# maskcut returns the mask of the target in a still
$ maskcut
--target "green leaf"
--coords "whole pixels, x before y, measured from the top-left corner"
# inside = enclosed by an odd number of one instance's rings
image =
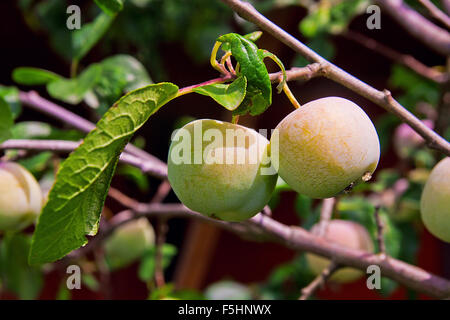
[[[143,67],[142,63],[132,56],[124,54],[120,54],[118,55],[112,56],[106,59],[101,62],[101,66],[103,67],[103,74],[107,74],[109,72],[114,70],[114,71],[118,72],[125,82],[125,87],[122,89],[126,92],[128,92],[142,87],[153,83],[153,82],[144,66]]]
[[[35,121],[23,121],[15,124],[12,128],[12,139],[43,139],[64,140],[77,141],[83,138],[85,134],[79,131],[70,129],[66,130],[56,128],[47,123],[43,122]]]
[[[246,39],[250,41],[255,42],[262,36],[263,32],[261,31],[257,31],[250,33],[243,36]],[[231,49],[230,44],[228,43],[224,43],[221,48],[222,48],[223,51],[230,51]]]
[[[15,87],[9,87],[1,86],[0,84],[0,97],[4,99],[8,104],[13,115],[13,118],[16,119],[19,115],[21,111],[21,105],[19,97],[19,90]]]
[[[67,285],[65,281],[62,281],[57,292],[55,299],[58,300],[70,300],[71,296],[71,292],[70,291],[67,287]]]
[[[33,156],[18,160],[17,162],[27,169],[30,173],[36,177],[51,163],[50,160],[52,156],[52,152],[41,152]]]
[[[10,107],[6,101],[1,97],[0,98],[0,143],[10,138],[11,136],[11,129],[13,126],[13,115],[12,115]]]
[[[20,84],[27,85],[43,85],[60,79],[60,76],[52,72],[43,69],[30,67],[19,67],[15,69],[12,74],[12,77],[14,81]]]
[[[153,83],[143,65],[138,60],[131,56],[127,55],[115,55],[104,60],[99,64],[102,68],[101,76],[93,88],[92,92],[88,92],[84,100],[91,107],[96,109],[98,113],[102,115],[124,92],[128,92]]]
[[[246,92],[247,81],[245,76],[240,76],[230,84],[215,84],[207,85],[200,87],[194,89],[193,91],[200,94],[208,96],[212,98],[218,103],[223,106],[227,109],[231,111],[235,110],[239,106],[243,100],[245,96]]]
[[[16,233],[14,234],[7,234],[4,238],[0,250],[0,263],[2,266],[2,277],[5,281],[6,287],[12,292],[16,294],[21,299],[35,299],[40,292],[43,284],[43,277],[39,267],[30,267],[27,262],[27,256],[29,251],[31,238],[27,235]]]
[[[307,221],[312,215],[312,209],[313,199],[305,195],[299,194],[298,193],[295,202],[295,208],[298,215],[302,220],[303,221]]]
[[[159,108],[177,95],[178,87],[170,83],[160,83],[139,89],[128,94],[119,100],[102,118],[98,123],[96,128],[88,134],[84,141],[63,163],[57,175],[56,181],[49,194],[49,199],[40,216],[33,237],[32,247],[29,258],[30,264],[50,262],[59,259],[71,251],[87,243],[86,236],[96,234],[100,215],[115,168],[120,154],[133,135]]]
[[[118,168],[117,173],[119,175],[125,176],[129,179],[138,187],[140,191],[144,192],[148,192],[149,190],[150,184],[149,186],[148,176],[142,172],[139,168],[134,167],[130,165],[123,165]]]
[[[155,270],[155,263],[156,247],[150,247],[147,251],[142,258],[138,273],[139,277],[143,282],[147,282],[153,279]],[[173,245],[166,243],[162,247],[162,265],[163,269],[167,268],[170,264],[173,258],[177,253],[177,248]]]
[[[302,34],[307,37],[312,38],[324,33],[339,34],[345,30],[353,17],[363,12],[367,6],[368,2],[367,0],[346,0],[330,6],[328,2],[321,2],[316,9],[311,11],[300,23],[299,28]]]
[[[310,48],[323,57],[328,60],[332,60],[335,55],[335,49],[333,44],[328,36],[324,35],[319,35],[306,42],[306,43]],[[310,62],[300,54],[297,54],[292,64],[294,66],[303,67],[309,64]]]
[[[100,39],[108,29],[115,17],[103,12],[97,16],[94,21],[90,23],[84,24],[82,28],[78,30],[73,31],[72,41],[73,59],[77,61],[81,60],[89,51]]]
[[[95,276],[89,273],[82,273],[81,280],[84,285],[92,291],[96,292],[99,290],[100,286],[99,282],[98,281],[95,277]]]
[[[52,82],[47,85],[47,90],[50,95],[54,98],[71,104],[77,104],[81,102],[85,96],[88,91],[91,90],[100,78],[102,70],[101,66],[97,64],[92,64],[85,70],[81,73],[79,77],[73,79],[69,79],[61,78],[60,80]]]
[[[385,277],[381,277],[381,280],[380,289],[376,291],[379,292],[382,296],[387,297],[391,295],[398,287],[398,283],[393,280],[390,279]]]
[[[258,47],[251,41],[238,34],[233,33],[229,33],[218,38],[218,41],[225,43],[229,43],[232,54],[239,63],[240,65],[240,73],[246,77],[247,81],[247,93],[241,106],[235,110],[234,114],[244,114],[248,112],[252,115],[258,115],[265,111],[272,103],[272,90],[268,72],[266,67],[263,61],[264,57],[263,52],[258,50]]]
[[[374,212],[375,212],[375,208],[366,198],[359,196],[350,197],[341,199],[337,205],[337,209],[339,213],[340,218],[354,221],[360,223],[367,229],[373,240],[377,251],[378,243],[375,241],[377,234],[377,230]],[[400,252],[402,235],[385,210],[382,207],[378,212],[384,226],[383,231],[383,236],[386,248],[386,252],[392,257],[397,258]]]
[[[393,87],[402,89],[405,93],[398,98],[399,102],[410,110],[414,110],[415,105],[419,102],[426,102],[435,105],[438,103],[440,95],[440,88],[438,84],[417,74],[403,66],[397,64],[392,67],[391,76],[389,80],[390,83]]]
[[[110,15],[113,15],[117,13],[123,9],[123,1],[121,0],[94,0],[97,5],[98,6],[106,13]]]

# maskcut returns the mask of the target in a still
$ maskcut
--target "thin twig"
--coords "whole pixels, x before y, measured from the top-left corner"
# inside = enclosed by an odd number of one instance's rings
[[[431,15],[432,16],[443,24],[448,28],[450,28],[450,17],[433,4],[431,1],[427,0],[419,0],[420,3],[428,10]]]
[[[139,207],[140,203],[136,200],[128,196],[119,190],[113,187],[110,187],[108,192],[108,196],[109,196],[124,206],[130,209],[135,209],[135,210]]]
[[[380,207],[376,205],[374,213],[376,223],[377,231],[377,241],[379,252],[382,255],[386,255],[386,249],[384,239],[384,225],[382,221],[381,217],[379,213]]]
[[[163,262],[163,246],[166,240],[166,236],[168,229],[167,219],[164,217],[160,217],[157,222],[157,237],[156,242],[155,265],[155,282],[157,287],[160,288],[165,285],[164,269]]]
[[[167,196],[171,190],[171,186],[168,180],[163,180],[158,187],[158,188],[155,194],[151,200],[150,203],[161,203]]]
[[[309,285],[303,288],[301,292],[301,297],[300,295],[299,300],[306,300],[312,296],[319,288],[324,286],[325,282],[330,278],[332,274],[340,268],[340,267],[337,263],[331,262],[328,267],[323,270]]]
[[[358,32],[349,30],[341,35],[351,40],[392,60],[409,68],[418,74],[438,83],[445,83],[448,79],[448,74],[440,72],[436,70],[425,65],[410,55],[401,53]]]
[[[332,215],[336,200],[334,199],[336,198],[327,198],[322,201],[322,209],[321,207],[319,226],[318,236],[324,236],[326,233],[327,228],[330,220],[331,220]]]
[[[391,1],[393,0],[375,0],[376,4],[380,5],[382,9],[386,11],[391,17],[409,33],[414,37],[421,41],[429,47],[439,53],[445,56],[450,55],[450,35],[448,31],[437,26],[414,10],[401,0]]]
[[[388,90],[380,91],[367,84],[326,60],[297,39],[269,20],[260,13],[249,3],[238,0],[222,0],[244,19],[254,23],[297,52],[301,54],[310,61],[318,63],[319,65],[320,74],[352,90],[394,114],[409,125],[419,134],[423,137],[429,147],[440,151],[449,156],[450,156],[450,143],[429,128],[410,112],[401,105],[393,98]],[[450,46],[450,34],[448,42]],[[450,51],[450,47],[447,51]]]

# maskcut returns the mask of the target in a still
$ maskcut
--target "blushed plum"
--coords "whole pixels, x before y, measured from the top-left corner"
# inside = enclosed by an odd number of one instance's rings
[[[372,253],[374,249],[372,240],[366,229],[361,225],[353,221],[341,220],[330,220],[322,236],[326,239],[336,244],[350,248]],[[362,277],[364,273],[360,270],[348,267],[345,267],[335,272],[330,278],[330,280],[340,283],[345,283],[352,282]],[[316,274],[320,274],[330,263],[328,259],[312,254],[308,253],[306,257],[311,270]],[[318,236],[321,228],[318,223],[312,227],[311,232]]]
[[[370,119],[358,105],[346,99],[338,97],[328,97],[309,102],[291,113],[280,122],[272,135],[271,142],[272,161],[279,174],[293,189],[302,194],[315,198],[325,198],[332,197],[349,187],[362,181],[368,181],[378,164],[380,153],[380,147],[377,133]],[[279,156],[274,156],[278,152]]]

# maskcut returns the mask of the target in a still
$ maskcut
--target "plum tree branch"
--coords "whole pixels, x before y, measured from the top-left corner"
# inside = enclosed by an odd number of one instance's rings
[[[327,198],[322,201],[322,209],[321,207],[319,226],[318,236],[324,236],[328,227],[329,221],[331,220],[336,200],[335,198]]]
[[[439,298],[450,298],[450,281],[430,273],[420,268],[390,257],[383,257],[379,255],[343,247],[312,234],[304,229],[296,226],[289,226],[282,224],[263,214],[259,214],[248,220],[240,223],[223,221],[207,217],[191,210],[180,204],[156,204],[141,204],[133,210],[132,220],[142,217],[158,217],[163,216],[168,219],[178,217],[199,219],[230,231],[252,241],[276,242],[298,251],[307,251],[330,259],[339,265],[353,267],[365,271],[369,265],[379,265],[382,275],[390,278],[411,289]],[[78,250],[84,253],[97,245],[115,229],[127,221],[126,220],[109,226],[105,231],[98,234],[84,247]],[[76,250],[73,254],[78,255]]]
[[[317,291],[320,287],[324,285],[331,275],[341,267],[337,263],[331,262],[328,267],[323,270],[309,285],[302,289],[301,294],[299,298],[299,300],[306,300]]]
[[[450,55],[450,36],[449,32],[437,26],[414,10],[401,0],[375,0],[375,2],[393,18],[400,25],[410,34],[437,52],[445,56]]]
[[[448,28],[450,28],[450,17],[433,4],[430,0],[419,0],[419,1],[429,12],[434,18],[438,20]]]
[[[32,150],[43,151],[64,152],[69,153],[79,146],[80,142],[59,140],[45,140],[11,139],[0,144],[0,150],[14,149],[19,150]],[[140,158],[124,152],[120,156],[120,162],[131,165],[140,169],[144,173],[148,174],[160,179],[165,179],[167,176],[167,167],[164,163],[156,165],[154,162],[149,160]]]
[[[349,30],[343,34],[344,37],[357,43],[384,56],[393,61],[403,65],[409,68],[418,74],[429,79],[438,83],[445,83],[448,79],[448,74],[438,71],[425,65],[410,55],[401,53],[374,40],[356,31]]]
[[[410,126],[419,134],[423,137],[429,147],[440,151],[450,157],[450,143],[443,138],[424,124],[416,117],[393,98],[391,94],[388,90],[379,91],[328,61],[284,30],[275,24],[260,13],[249,3],[238,0],[221,0],[243,18],[255,24],[297,52],[301,54],[310,61],[319,64],[319,74],[341,84],[387,110],[395,115]]]

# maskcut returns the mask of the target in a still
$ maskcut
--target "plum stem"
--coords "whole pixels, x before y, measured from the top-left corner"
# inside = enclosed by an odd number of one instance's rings
[[[327,268],[324,269],[310,284],[303,288],[301,292],[301,297],[300,295],[299,300],[306,300],[310,297],[321,287],[323,287],[326,282],[332,275],[335,272],[340,268],[340,265],[332,261]]]

